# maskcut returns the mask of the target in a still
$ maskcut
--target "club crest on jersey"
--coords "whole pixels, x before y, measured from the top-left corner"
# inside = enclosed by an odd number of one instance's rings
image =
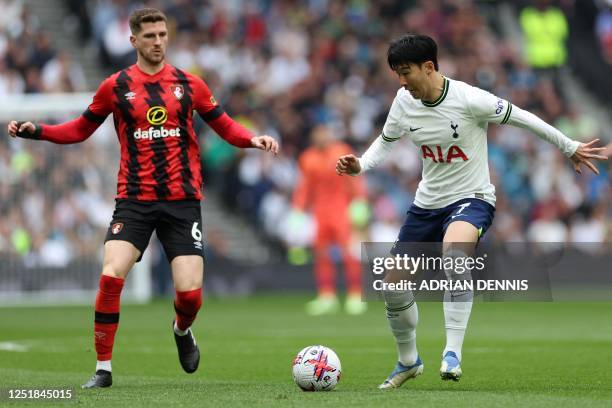
[[[456,139],[457,137],[458,139],[459,135],[457,131],[457,129],[459,125],[451,120],[451,122],[450,126],[453,131],[452,137]]]
[[[136,93],[132,91],[125,93],[124,96],[126,100],[134,100],[136,95]]]
[[[123,223],[116,223],[112,225],[111,230],[111,231],[113,235],[117,235],[123,228]]]
[[[177,84],[170,86],[170,89],[172,93],[177,99],[177,100],[181,100],[184,95],[184,89],[182,85]]]

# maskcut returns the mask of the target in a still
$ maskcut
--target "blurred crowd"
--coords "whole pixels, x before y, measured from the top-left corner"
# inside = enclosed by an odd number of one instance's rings
[[[601,49],[602,56],[607,63],[612,66],[612,0],[601,0],[598,5],[600,9],[597,16],[595,24],[595,28]]]
[[[251,220],[272,242],[287,250],[308,245],[312,238],[313,218],[296,216],[290,200],[299,175],[297,156],[309,145],[311,131],[317,123],[330,126],[336,139],[347,143],[360,155],[378,135],[399,85],[397,77],[386,65],[388,41],[408,31],[429,34],[438,41],[440,70],[444,75],[486,89],[543,118],[575,140],[610,139],[594,118],[566,98],[554,77],[529,65],[515,43],[493,30],[498,18],[494,3],[463,0],[364,0],[254,1],[226,0],[185,0],[163,1],[99,0],[84,2],[68,1],[86,37],[100,48],[101,60],[111,72],[134,62],[127,19],[131,10],[144,5],[164,9],[170,20],[171,38],[168,61],[205,79],[226,111],[258,134],[271,134],[282,143],[282,152],[276,157],[232,148],[203,127],[205,187],[220,195],[227,207]],[[600,176],[586,172],[576,177],[566,159],[552,146],[520,128],[491,125],[489,132],[490,167],[498,198],[495,222],[486,239],[504,241],[555,241],[600,242],[612,240],[609,203],[612,199],[610,165],[599,165]],[[36,237],[63,236],[71,245],[88,247],[92,228],[106,228],[112,207],[116,157],[105,157],[94,143],[61,150],[61,161],[44,157],[53,148],[48,144],[6,142],[0,140],[0,173],[11,175],[0,179],[0,189],[12,199],[0,201],[0,251],[25,252],[15,229],[18,224],[31,237],[29,246],[45,252]],[[419,181],[421,168],[418,150],[405,140],[380,169],[367,174],[368,206],[353,216],[357,221],[355,241],[394,241]],[[40,80],[29,86],[28,76],[44,77],[44,69],[62,54],[45,47],[45,36],[36,31],[36,23],[19,1],[1,0],[17,18],[1,17],[0,52],[3,56],[0,71],[0,95],[7,86],[14,92],[42,92],[54,89]],[[39,186],[62,197],[51,206],[45,206]],[[91,248],[99,247],[103,234],[98,233]],[[103,211],[91,209],[97,203]],[[45,225],[53,231],[39,231]]]
[[[52,45],[52,33],[41,31],[38,16],[31,13],[22,0],[0,0],[0,66],[0,97],[7,94],[22,93],[67,92],[84,91],[86,87],[85,77],[80,64],[71,60],[70,55],[65,51],[54,49]]]
[[[80,255],[86,257],[98,253],[104,230],[112,213],[112,199],[114,192],[114,170],[109,173],[109,163],[114,163],[117,149],[112,143],[109,148],[99,149],[101,144],[107,145],[108,139],[102,137],[92,144],[66,148],[44,143],[34,143],[22,140],[10,140],[5,131],[0,143],[0,255],[18,255],[26,265],[37,266],[63,267]],[[68,53],[53,47],[53,33],[42,31],[38,15],[34,15],[21,0],[0,0],[0,99],[12,94],[86,91],[85,75],[79,63],[71,60]],[[79,114],[73,112],[59,118],[31,118],[48,122],[68,120]],[[6,130],[6,122],[0,125]]]

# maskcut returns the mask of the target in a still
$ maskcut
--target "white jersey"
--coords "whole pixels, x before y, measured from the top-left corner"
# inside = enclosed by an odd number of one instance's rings
[[[418,148],[423,162],[422,179],[418,186],[414,203],[421,208],[430,209],[442,208],[464,198],[479,198],[495,206],[495,188],[490,181],[487,150],[487,127],[489,122],[501,124],[508,123],[527,128],[559,147],[568,157],[574,153],[578,145],[535,116],[488,92],[459,81],[444,78],[444,88],[439,98],[431,103],[415,99],[403,87],[399,90],[393,102],[377,146],[373,145],[360,160],[363,171],[373,167],[380,161],[380,156],[386,155],[392,143],[403,137],[409,137]]]

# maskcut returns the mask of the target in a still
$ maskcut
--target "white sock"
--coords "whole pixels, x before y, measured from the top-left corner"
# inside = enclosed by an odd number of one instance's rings
[[[98,360],[96,364],[96,371],[100,370],[104,370],[112,373],[111,360],[100,361]]]
[[[189,331],[189,328],[188,328],[185,330],[180,330],[177,325],[175,320],[174,325],[174,331],[177,335],[182,336],[186,335]]]
[[[408,366],[412,365],[417,361],[418,355],[416,344],[416,327],[418,323],[418,308],[415,302],[412,292],[390,291],[386,291],[383,293],[385,300],[387,313],[386,313],[389,324],[396,341],[398,359],[403,365]]]
[[[444,311],[446,334],[446,345],[443,352],[443,356],[449,351],[454,351],[460,361],[461,361],[462,347],[469,318],[471,313],[472,301],[468,302],[444,302]]]
[[[444,302],[443,307],[444,311],[446,334],[446,345],[442,355],[444,356],[448,351],[453,351],[457,356],[460,362],[462,357],[462,347],[473,303],[473,291],[467,290],[458,290],[450,291],[446,290],[444,296]],[[471,271],[467,270],[460,274],[456,273],[452,270],[444,270],[448,279],[453,281],[464,280],[472,280]],[[455,250],[444,256],[465,257],[468,255],[461,251]]]

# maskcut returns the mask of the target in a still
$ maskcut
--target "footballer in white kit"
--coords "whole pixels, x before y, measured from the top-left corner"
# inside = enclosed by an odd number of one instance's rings
[[[438,72],[437,45],[433,39],[425,35],[409,34],[391,42],[388,52],[388,64],[398,75],[401,86],[393,102],[381,134],[360,158],[348,154],[338,159],[336,170],[338,174],[357,175],[377,166],[391,151],[398,139],[408,138],[418,147],[423,164],[422,179],[418,186],[414,202],[407,213],[406,219],[398,235],[397,242],[443,242],[443,257],[466,257],[472,254],[480,238],[492,224],[495,208],[495,189],[490,181],[487,153],[487,123],[508,124],[525,128],[558,147],[571,161],[579,174],[582,164],[598,174],[598,170],[590,160],[606,160],[605,147],[593,147],[598,139],[585,144],[570,139],[534,115],[486,91],[446,77]],[[411,291],[397,291],[385,290],[383,294],[388,320],[397,345],[398,361],[393,371],[379,387],[383,389],[396,388],[423,372],[424,365],[418,354],[416,344],[416,327],[418,320],[418,308]],[[461,350],[472,306],[473,291],[457,289],[445,291],[443,304],[446,334],[446,346],[442,354],[440,373],[441,379],[458,381],[461,376]],[[445,271],[448,280],[471,279],[470,271],[462,274],[450,269]],[[398,277],[391,273],[386,275],[385,280],[392,281]]]

